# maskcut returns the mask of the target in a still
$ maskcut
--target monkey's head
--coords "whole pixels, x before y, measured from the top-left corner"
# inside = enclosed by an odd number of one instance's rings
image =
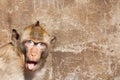
[[[40,68],[43,64],[43,62],[44,64],[47,56],[48,56],[48,52],[51,44],[52,43],[54,42],[56,38],[55,37],[51,37],[39,24],[39,21],[36,22],[36,23],[25,28],[21,34],[20,36],[14,28],[13,31],[13,35],[12,40],[14,40],[14,43],[17,42],[17,47],[20,48],[20,49],[24,55],[25,57],[25,64],[26,70],[33,71],[34,71]]]

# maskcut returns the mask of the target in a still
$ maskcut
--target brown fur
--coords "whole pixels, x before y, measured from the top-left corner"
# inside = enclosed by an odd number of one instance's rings
[[[1,47],[0,50],[0,78],[3,80],[24,80],[23,69],[23,58],[21,54],[20,56],[21,52],[20,54],[19,52],[13,45],[9,43],[10,44],[7,44]],[[18,54],[16,54],[17,51]]]
[[[40,73],[41,71],[43,77],[43,72],[45,75],[45,70],[43,69],[42,71],[42,67],[43,67],[49,52],[51,44],[56,39],[55,37],[51,37],[39,24],[39,22],[36,22],[38,23],[29,26],[24,29],[22,33],[21,31],[22,35],[21,33],[20,36],[14,28],[12,32],[12,38],[11,36],[12,42],[12,43],[7,44],[1,47],[0,50],[0,78],[3,80],[24,80],[24,76],[25,76],[25,80],[36,80],[36,78],[34,78],[36,74],[36,73],[41,75]],[[38,77],[38,80],[39,80],[41,76]]]
[[[39,20],[37,23],[29,26],[25,28],[20,36],[21,37],[17,40],[18,46],[17,46],[19,50],[21,50],[25,57],[25,80],[33,80],[36,72],[39,72],[40,68],[41,70],[42,68],[43,67],[49,52],[51,44],[54,44],[51,42],[54,42],[56,38],[51,36],[39,25]],[[35,69],[30,71],[28,68],[29,68],[28,65],[28,60],[32,61],[31,60],[33,61],[31,62],[36,61],[37,61],[37,65],[36,63],[37,67]],[[34,44],[34,46],[32,46],[32,49],[30,45],[27,45],[26,47],[26,44],[31,44],[27,41],[31,40]],[[41,43],[44,44],[39,47],[37,45],[38,43]],[[16,34],[17,36],[17,33]],[[29,47],[30,46],[30,49]],[[33,55],[35,56],[32,56]]]

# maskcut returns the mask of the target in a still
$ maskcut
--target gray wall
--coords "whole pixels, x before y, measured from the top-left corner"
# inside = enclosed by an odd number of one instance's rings
[[[11,31],[12,27],[20,31],[22,29],[26,26],[27,26],[39,20],[44,27],[50,34],[55,35],[56,35],[57,39],[56,47],[55,48],[53,52],[51,52],[48,58],[48,62],[46,64],[45,68],[43,68],[47,71],[45,75],[43,75],[47,77],[42,80],[120,80],[120,26],[120,1],[118,0],[0,0],[0,35],[0,45],[2,45],[10,41]]]

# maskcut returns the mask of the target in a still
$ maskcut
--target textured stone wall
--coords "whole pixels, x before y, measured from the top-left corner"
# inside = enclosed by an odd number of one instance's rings
[[[55,35],[56,35],[57,39],[56,45],[54,51],[51,52],[48,58],[48,61],[43,69],[43,72],[39,73],[46,77],[43,78],[43,80],[120,80],[120,0],[0,0],[0,35],[0,45],[2,45],[10,41],[11,31],[12,27],[18,30],[19,31],[24,28],[24,27],[33,23],[39,20],[44,27],[50,34]]]

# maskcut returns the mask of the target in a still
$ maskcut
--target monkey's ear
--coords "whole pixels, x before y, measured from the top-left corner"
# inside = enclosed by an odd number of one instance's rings
[[[35,26],[40,26],[39,23],[39,22],[38,20],[35,24]]]
[[[12,38],[11,36],[12,42],[15,46],[16,45],[20,37],[18,33],[15,29],[12,29]]]

